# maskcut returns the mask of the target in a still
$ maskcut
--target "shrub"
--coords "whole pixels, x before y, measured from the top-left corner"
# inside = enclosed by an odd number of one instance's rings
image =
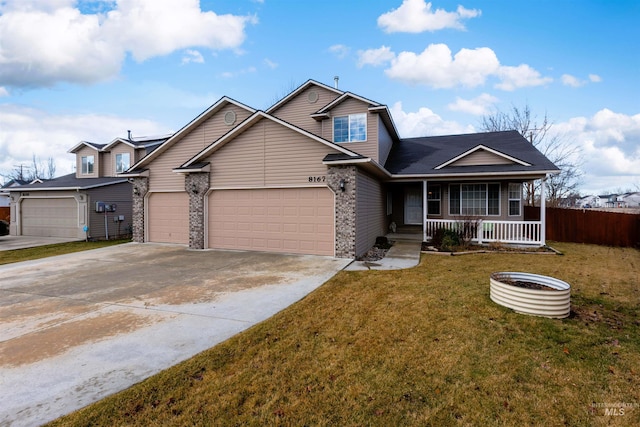
[[[455,247],[460,245],[461,241],[460,235],[456,231],[443,228],[440,228],[435,231],[431,242],[433,246],[439,248],[444,251],[452,251]]]

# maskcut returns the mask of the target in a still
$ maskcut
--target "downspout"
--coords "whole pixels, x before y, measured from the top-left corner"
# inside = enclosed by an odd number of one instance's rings
[[[545,184],[547,179],[547,175],[545,173],[545,177],[541,181],[541,195],[540,212],[541,230],[540,232],[541,246],[546,246],[546,205]]]
[[[427,218],[428,214],[427,193],[427,180],[423,180],[423,210],[422,208],[423,216],[422,220],[423,232],[423,242],[426,241],[427,237]]]

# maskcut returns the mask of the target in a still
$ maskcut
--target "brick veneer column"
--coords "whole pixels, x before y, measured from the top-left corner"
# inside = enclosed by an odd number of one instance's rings
[[[330,166],[328,170],[328,184],[335,193],[335,256],[339,258],[355,258],[356,242],[356,166]],[[345,186],[345,191],[340,190],[340,180],[344,180]]]
[[[207,171],[202,173],[191,173],[185,176],[185,188],[189,196],[189,247],[192,249],[204,249],[205,243],[205,224],[204,205],[205,195],[210,187],[209,178],[210,174]]]
[[[145,240],[145,232],[144,228],[145,220],[144,216],[145,206],[145,196],[148,191],[148,178],[144,177],[133,178],[132,187],[132,203],[133,201],[132,210],[132,239],[134,242],[143,243]]]

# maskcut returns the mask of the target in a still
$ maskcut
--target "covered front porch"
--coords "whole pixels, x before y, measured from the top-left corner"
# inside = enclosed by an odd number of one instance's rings
[[[466,240],[476,244],[484,244],[498,242],[505,244],[540,246],[546,245],[545,232],[545,184],[543,178],[541,186],[541,219],[536,221],[525,221],[521,189],[522,181],[514,180],[490,182],[481,182],[471,181],[467,183],[424,180],[389,184],[387,199],[387,213],[390,224],[388,237],[397,240],[421,240],[428,243],[439,229],[451,230],[464,235]],[[465,197],[474,197],[467,201]],[[458,203],[461,207],[457,211]]]

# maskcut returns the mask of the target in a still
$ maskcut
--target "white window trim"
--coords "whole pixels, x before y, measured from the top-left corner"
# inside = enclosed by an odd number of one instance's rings
[[[462,182],[458,183],[449,183],[448,198],[447,202],[448,212],[450,216],[463,216],[486,217],[501,217],[501,211],[502,205],[501,201],[502,197],[502,186],[500,182]],[[477,185],[485,185],[485,193],[486,197],[485,202],[485,214],[475,215],[469,215],[462,212],[462,204],[463,200],[462,195],[462,185]],[[498,214],[488,214],[489,198],[489,185],[498,185],[499,189],[498,194]],[[451,193],[452,195],[451,187],[455,185],[460,186],[459,195],[459,200],[460,204],[459,209],[460,213],[451,213]]]
[[[368,138],[368,133],[367,129],[368,123],[367,113],[357,113],[355,114],[344,115],[333,117],[332,123],[333,141],[337,143],[349,143],[366,142]],[[355,118],[357,116],[364,116],[364,130],[365,134],[363,140],[352,140],[351,134],[352,130],[352,118]],[[335,120],[345,118],[345,116],[348,120],[348,133],[347,140],[338,142],[336,141],[335,124]]]
[[[429,209],[428,211],[428,215],[432,215],[434,216],[441,217],[443,212],[442,205],[442,193],[443,189],[441,184],[427,184],[427,205],[428,207],[429,202],[435,202],[437,201],[439,205],[439,212],[437,213],[432,213]],[[437,199],[433,198],[429,198],[429,187],[434,188],[434,187],[438,187],[439,196]]]
[[[507,187],[507,201],[508,199],[507,206],[508,216],[511,217],[518,217],[522,216],[523,209],[522,208],[522,194],[523,188],[522,183],[509,183]],[[510,196],[510,192],[511,194],[510,187],[513,185],[518,185],[519,187],[519,198],[517,199],[512,199]],[[510,206],[512,201],[517,201],[519,202],[519,206],[518,210],[520,212],[516,215],[512,215],[511,212]]]
[[[94,174],[95,168],[95,156],[93,155],[88,155],[86,156],[82,156],[81,159],[81,175],[90,175]],[[89,170],[89,158],[91,158],[91,168],[94,170],[90,171]],[[85,169],[85,164],[86,166],[86,172]],[[85,161],[86,158],[86,163]]]
[[[131,165],[131,157],[130,153],[117,153],[115,156],[115,168],[114,166],[115,173],[122,173],[126,171]],[[118,170],[118,157],[123,155],[127,155],[129,158],[128,166],[122,170]]]

